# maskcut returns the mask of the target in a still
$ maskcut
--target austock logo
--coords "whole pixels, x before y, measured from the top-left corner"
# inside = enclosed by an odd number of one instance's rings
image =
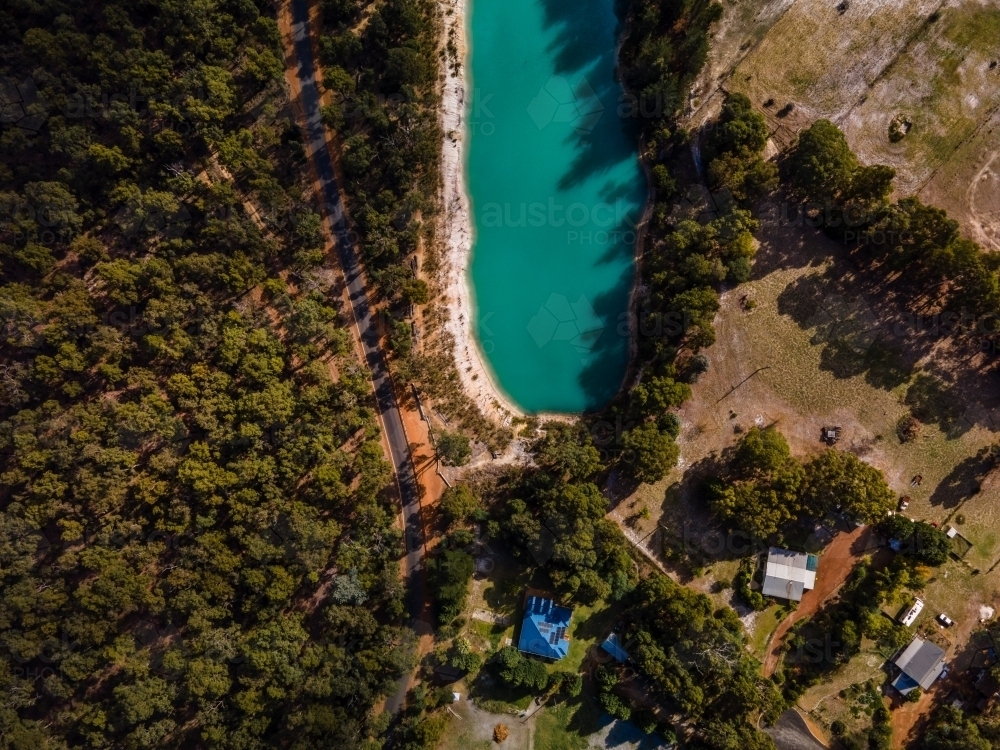
[[[552,75],[528,106],[528,113],[539,130],[543,129],[554,123],[572,125],[578,134],[588,134],[593,132],[605,109],[584,75],[573,85],[566,78]]]
[[[48,104],[39,93],[34,81],[30,76],[20,82],[5,76],[0,78],[0,126],[18,128],[30,134],[38,133],[48,116]]]
[[[586,296],[581,295],[576,302],[570,302],[565,295],[552,293],[528,323],[527,330],[540,349],[552,342],[570,342],[578,354],[587,354],[591,352],[602,334],[605,326],[601,318],[597,315]]]

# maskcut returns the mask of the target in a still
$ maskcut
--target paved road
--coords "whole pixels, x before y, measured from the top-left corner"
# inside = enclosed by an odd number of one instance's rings
[[[319,93],[316,85],[310,36],[307,0],[292,0],[292,21],[302,105],[306,121],[308,152],[317,172],[328,208],[327,217],[337,245],[341,265],[346,277],[350,301],[374,387],[380,417],[387,440],[401,496],[406,544],[407,604],[412,620],[418,620],[422,607],[422,595],[419,572],[422,566],[424,538],[420,518],[418,485],[396,398],[367,297],[356,248],[350,242],[331,157],[326,145],[325,129],[321,121]]]

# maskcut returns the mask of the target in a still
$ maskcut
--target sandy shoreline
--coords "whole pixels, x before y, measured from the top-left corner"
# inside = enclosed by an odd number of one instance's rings
[[[443,201],[444,209],[443,224],[445,247],[443,301],[448,311],[448,318],[444,328],[453,340],[455,361],[463,388],[486,417],[502,425],[509,425],[513,418],[525,414],[500,389],[477,344],[473,329],[474,314],[469,276],[473,238],[474,234],[465,174],[466,136],[465,121],[467,94],[467,9],[469,0],[441,0],[444,41],[446,45],[452,30],[460,64],[457,75],[451,66],[451,60],[446,56],[444,66],[445,77],[442,98],[442,126],[445,137],[442,154]]]

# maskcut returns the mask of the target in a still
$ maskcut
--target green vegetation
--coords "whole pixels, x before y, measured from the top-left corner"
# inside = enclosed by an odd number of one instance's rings
[[[727,94],[722,112],[707,142],[705,155],[708,160],[708,177],[714,189],[727,189],[738,201],[746,201],[772,191],[778,184],[778,170],[774,163],[764,160],[762,154],[767,142],[768,134],[767,124],[762,114],[753,110],[751,102],[744,94]]]
[[[786,653],[782,668],[785,676],[784,691],[789,700],[795,700],[810,686],[816,684],[861,651],[862,637],[875,641],[880,651],[886,658],[911,640],[913,633],[882,613],[881,608],[886,603],[897,601],[905,590],[919,591],[928,581],[930,570],[903,556],[896,556],[890,564],[877,568],[867,559],[857,566],[834,600],[828,603],[810,619],[797,622],[783,645]]]
[[[685,588],[663,575],[654,575],[640,583],[630,599],[630,623],[626,636],[632,658],[656,692],[659,700],[691,721],[695,738],[705,747],[714,750],[733,750],[737,748],[774,749],[772,740],[756,727],[774,722],[786,706],[774,683],[760,675],[760,664],[747,653],[742,626],[733,611],[727,608],[715,610],[709,597]]]
[[[446,465],[453,466],[458,466],[467,464],[471,457],[471,447],[469,438],[456,432],[443,431],[437,438],[437,450],[442,462]]]
[[[945,532],[922,521],[913,521],[901,515],[894,515],[882,521],[877,528],[879,534],[888,539],[898,543],[900,554],[906,555],[923,564],[931,566],[939,566],[946,562],[952,550],[952,543]]]
[[[481,510],[481,504],[479,500],[467,484],[462,483],[447,488],[442,494],[439,504],[442,512],[450,523],[459,523],[469,519]]]
[[[819,518],[839,507],[857,522],[868,524],[882,519],[896,506],[896,496],[889,488],[881,471],[860,460],[853,453],[829,449],[805,465],[805,479],[803,489],[803,502],[813,516]]]
[[[412,636],[401,625],[404,609],[398,562],[402,546],[367,375],[350,356],[328,276],[314,268],[324,261],[318,214],[303,207],[305,175],[301,135],[280,92],[284,54],[270,2],[211,0],[195,4],[111,0],[101,3],[16,3],[0,10],[4,51],[0,74],[40,93],[28,106],[37,127],[19,127],[5,116],[1,136],[0,316],[2,323],[0,411],[0,684],[9,699],[0,713],[0,745],[15,747],[314,747],[321,743],[356,748],[387,728],[373,710],[409,667]]]
[[[438,623],[442,625],[448,624],[458,616],[464,607],[475,566],[472,556],[459,548],[446,551],[428,561],[428,586],[436,602]]]
[[[578,699],[547,706],[537,714],[533,739],[533,745],[536,750],[587,750],[591,745],[591,735],[601,728],[601,709],[588,699]]]
[[[754,427],[737,444],[728,479],[716,478],[709,481],[707,490],[712,510],[722,522],[733,528],[740,528],[760,539],[771,538],[801,513],[800,490],[806,474],[800,463],[791,457],[787,443],[782,435],[774,428],[762,429]]]
[[[334,93],[334,102],[323,109],[324,122],[336,132],[344,150],[341,159],[345,188],[351,200],[351,215],[361,235],[361,247],[368,276],[390,308],[389,326],[395,331],[407,306],[427,302],[427,286],[415,278],[407,259],[431,227],[421,219],[433,216],[442,136],[436,115],[436,46],[434,8],[428,0],[387,0],[371,5],[364,0],[324,2],[324,20],[328,34],[321,40],[321,60],[325,67],[325,86]],[[405,360],[412,346],[407,323],[403,334],[391,337],[401,358]],[[363,15],[367,16],[362,31],[355,24]]]
[[[435,750],[444,737],[449,726],[450,716],[443,708],[452,701],[452,692],[444,687],[433,689],[422,683],[408,693],[406,705],[393,734],[393,747],[402,750]]]
[[[670,433],[660,431],[654,423],[645,423],[626,432],[623,437],[622,444],[631,475],[642,482],[653,483],[663,479],[676,464],[679,456],[679,449]]]
[[[775,538],[793,522],[805,518],[818,519],[839,508],[860,522],[871,523],[883,518],[895,505],[895,495],[889,488],[882,472],[861,461],[852,454],[830,449],[804,465],[791,457],[787,442],[775,428],[761,429],[754,427],[738,442],[730,465],[722,476],[709,479],[705,486],[705,494],[712,510],[726,526],[743,530],[760,539]]]
[[[513,687],[523,687],[540,692],[544,691],[549,682],[549,675],[544,663],[538,660],[523,656],[514,646],[506,646],[499,651],[496,657],[500,677],[504,682]]]
[[[671,126],[675,113],[686,103],[689,87],[706,62],[709,46],[709,27],[723,14],[723,7],[717,2],[702,0],[629,0],[627,10],[631,23],[631,33],[624,39],[620,55],[620,63],[625,71],[624,86],[647,103],[647,110],[656,112],[646,127],[650,131]]]
[[[992,750],[997,747],[1000,740],[1000,729],[995,722],[981,717],[972,718],[967,716],[959,709],[950,705],[943,705],[935,711],[931,725],[919,743],[919,750]]]
[[[509,439],[509,431],[492,426],[465,397],[449,350],[414,351],[410,307],[430,303],[433,289],[415,275],[417,247],[434,247],[434,227],[439,208],[440,153],[444,137],[439,122],[438,65],[438,9],[432,0],[323,0],[324,35],[319,44],[325,86],[334,100],[322,111],[324,123],[335,132],[341,150],[340,163],[349,217],[359,236],[362,258],[393,356],[391,365],[399,382],[411,381],[435,399],[436,406],[495,447]],[[468,440],[456,433],[440,435],[441,460],[451,465],[463,465],[470,455]],[[433,252],[426,253],[423,262],[428,273],[433,275],[436,262]]]
[[[489,535],[510,541],[521,560],[544,569],[558,592],[587,604],[603,599],[619,600],[634,587],[638,577],[625,537],[613,520],[606,518],[609,503],[594,483],[589,481],[600,465],[599,456],[587,432],[560,425],[552,425],[536,447],[539,469],[518,473],[492,505]]]
[[[995,255],[984,253],[976,243],[960,236],[958,223],[940,209],[925,205],[912,196],[893,203],[888,200],[895,171],[882,165],[860,166],[841,131],[829,121],[819,120],[803,132],[789,159],[789,181],[802,198],[825,205],[821,222],[826,231],[841,239],[859,242],[859,254],[873,267],[878,267],[882,273],[900,273],[904,281],[926,290],[937,287],[945,287],[937,302],[943,311],[941,321],[948,333],[993,333],[993,328],[984,319],[967,331],[961,313],[967,311],[978,317],[995,315],[1000,308],[1000,262]],[[881,239],[861,242],[864,237]]]

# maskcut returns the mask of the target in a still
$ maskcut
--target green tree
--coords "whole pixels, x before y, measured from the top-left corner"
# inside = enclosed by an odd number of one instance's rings
[[[820,119],[799,134],[798,142],[789,156],[789,172],[793,182],[807,199],[824,203],[832,203],[849,191],[858,162],[842,131],[829,120]]]
[[[457,432],[443,431],[437,436],[437,450],[442,462],[446,465],[459,466],[468,463],[471,457],[471,443],[468,437]]]
[[[592,439],[589,433],[569,425],[553,424],[547,427],[545,435],[535,446],[536,459],[540,465],[565,481],[586,481],[601,468],[600,455],[592,443]]]
[[[788,523],[798,517],[802,509],[800,492],[805,476],[804,468],[792,457],[787,443],[781,434],[773,428],[761,429],[754,427],[737,443],[730,472],[729,482],[710,484],[708,498],[713,512],[727,525],[744,530],[762,539],[766,539],[776,534]]]
[[[641,482],[652,483],[662,480],[676,464],[679,456],[679,448],[670,435],[660,431],[655,423],[644,423],[625,432],[622,439],[623,450],[632,475]]]
[[[522,655],[515,646],[505,646],[497,653],[496,660],[499,667],[499,676],[508,684],[515,687],[523,687],[540,692],[545,690],[549,680],[549,676],[544,663]]]
[[[446,625],[456,618],[464,608],[475,566],[472,556],[461,550],[448,550],[428,562],[428,583],[437,605],[438,621],[439,625]]]
[[[440,501],[440,507],[446,518],[452,523],[464,521],[477,512],[481,507],[479,500],[466,483],[461,483],[444,489]]]
[[[658,417],[664,414],[668,409],[679,406],[691,396],[691,390],[689,385],[675,381],[671,378],[654,376],[647,381],[643,381],[632,390],[630,404],[641,417]]]
[[[859,521],[867,524],[881,520],[896,505],[896,496],[888,486],[881,471],[863,462],[852,453],[830,449],[825,451],[805,466],[805,481],[803,487],[803,502],[817,518],[839,506]]]

